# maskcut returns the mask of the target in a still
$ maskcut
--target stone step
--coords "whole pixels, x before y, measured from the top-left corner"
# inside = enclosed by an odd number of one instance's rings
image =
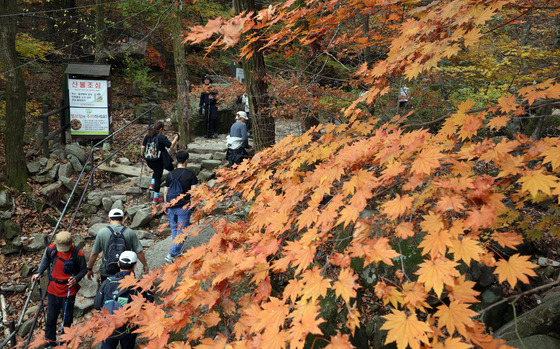
[[[217,143],[212,142],[204,143],[192,143],[188,145],[188,147],[187,151],[191,154],[208,154],[208,153],[212,154],[218,152],[225,152],[227,147],[226,146],[225,141]]]
[[[189,153],[189,163],[199,163],[203,161],[204,160],[208,160],[212,159],[213,153]]]
[[[207,170],[212,171],[219,167],[221,164],[222,166],[222,160],[203,160],[201,164],[202,168]]]

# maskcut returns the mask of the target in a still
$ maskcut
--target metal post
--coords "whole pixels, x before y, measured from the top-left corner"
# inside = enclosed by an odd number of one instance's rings
[[[14,320],[10,320],[9,325],[9,329],[10,333],[14,333],[15,331],[15,322]],[[16,345],[16,337],[15,335],[11,337],[10,344],[11,347],[15,347]]]
[[[61,144],[64,145],[66,144],[66,126],[65,113],[65,109],[62,109],[60,112],[60,117],[61,137]],[[62,107],[64,107],[64,101],[62,98],[60,105]]]
[[[47,113],[47,107],[44,103],[43,106],[43,116],[42,114],[43,122],[43,157],[49,158],[48,139],[49,128],[48,121],[48,116],[44,115]]]

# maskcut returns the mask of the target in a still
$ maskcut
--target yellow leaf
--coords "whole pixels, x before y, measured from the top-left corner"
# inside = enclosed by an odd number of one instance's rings
[[[447,306],[446,304],[439,306],[435,316],[439,318],[438,327],[441,328],[446,327],[450,335],[453,335],[455,328],[462,336],[469,336],[465,328],[474,326],[471,317],[478,315],[475,311],[470,310],[468,304],[461,303],[457,301],[453,301]]]
[[[444,224],[440,215],[435,214],[433,211],[430,211],[428,215],[421,216],[424,220],[420,223],[420,227],[421,226],[423,231],[430,233],[436,233],[444,229]]]
[[[386,343],[396,342],[398,349],[404,349],[409,346],[413,349],[420,349],[420,342],[427,344],[429,343],[427,334],[432,332],[427,323],[418,320],[415,313],[408,316],[405,312],[393,309],[393,314],[381,316],[387,320],[380,329],[388,331],[385,344]]]
[[[436,258],[420,264],[420,269],[415,274],[419,275],[418,282],[424,283],[427,291],[433,288],[437,295],[440,296],[443,289],[444,284],[450,285],[454,285],[454,277],[458,277],[460,274],[455,268],[458,264],[445,258]]]
[[[485,252],[483,250],[479,245],[478,242],[468,237],[464,237],[460,239],[456,239],[452,240],[452,245],[449,251],[454,254],[454,261],[464,260],[468,267],[472,259],[479,261],[480,259],[479,255]]]
[[[536,273],[532,270],[538,266],[528,261],[529,256],[521,256],[517,254],[510,256],[509,260],[501,259],[496,264],[497,266],[494,273],[498,275],[500,284],[501,282],[508,281],[512,288],[514,288],[518,280],[526,284],[530,283],[527,276],[536,276]]]
[[[543,163],[551,163],[553,169],[560,167],[560,147],[558,146],[554,146],[547,150],[540,155],[544,155]]]
[[[358,276],[354,274],[351,269],[343,268],[340,272],[338,281],[334,282],[333,287],[337,296],[341,297],[347,303],[349,303],[351,297],[356,297],[356,290],[359,286],[356,283]]]
[[[412,207],[412,203],[414,200],[414,198],[408,195],[401,196],[397,194],[396,198],[383,204],[383,209],[382,213],[386,214],[389,218],[393,219],[397,218],[403,214]]]
[[[522,191],[528,192],[535,198],[540,190],[545,194],[550,195],[551,193],[551,187],[555,187],[557,184],[557,178],[553,176],[549,175],[545,175],[542,170],[527,170],[524,176],[519,179],[519,182],[522,182]]]
[[[444,156],[434,147],[429,147],[424,148],[413,163],[411,169],[412,173],[427,174],[431,174],[432,170],[440,166],[439,159]]]

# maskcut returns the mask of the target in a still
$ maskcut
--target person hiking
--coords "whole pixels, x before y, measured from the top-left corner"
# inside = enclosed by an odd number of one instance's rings
[[[190,196],[188,192],[198,184],[198,180],[195,174],[186,168],[188,161],[189,153],[185,151],[179,151],[176,156],[177,160],[177,169],[170,172],[165,181],[164,186],[164,192],[165,202],[169,204],[165,208],[165,212],[167,213],[172,233],[172,245],[169,253],[165,258],[166,262],[171,263],[181,253],[183,242],[178,243],[174,242],[176,236],[180,235],[183,231],[190,223],[190,217],[192,212],[192,208],[187,206],[190,204]]]
[[[42,273],[50,266],[49,283],[47,288],[48,298],[47,313],[45,327],[45,337],[48,342],[45,348],[53,348],[57,345],[56,338],[57,331],[56,328],[58,316],[62,309],[63,324],[63,328],[71,326],[73,321],[73,313],[76,295],[80,287],[79,283],[87,273],[85,257],[83,251],[72,243],[72,237],[70,232],[66,231],[60,231],[55,237],[55,243],[47,247],[41,261],[40,265],[36,274],[32,275],[31,279],[32,283],[41,278]]]
[[[163,133],[164,129],[164,123],[161,121],[157,121],[149,130],[142,143],[141,151],[148,166],[153,172],[151,183],[149,189],[154,191],[153,203],[157,204],[164,200],[159,195],[161,180],[164,168],[169,171],[173,170],[173,164],[166,148],[172,148],[176,145],[180,136],[178,132],[171,142]]]
[[[149,301],[153,302],[154,298],[152,293],[148,291],[142,292],[132,287],[123,289],[119,287],[120,281],[129,275],[134,275],[134,271],[137,261],[137,254],[132,251],[125,251],[120,256],[118,262],[120,271],[113,276],[107,278],[102,284],[94,300],[94,308],[98,310],[105,308],[111,313],[127,304],[132,300],[131,296],[141,293]],[[101,349],[116,349],[119,343],[122,349],[134,349],[135,345],[137,334],[133,332],[134,328],[129,323],[115,329],[111,335],[107,339],[101,343]]]
[[[100,229],[96,236],[94,244],[87,266],[87,271],[88,279],[93,279],[93,267],[99,255],[103,253],[101,265],[99,271],[102,283],[108,277],[113,275],[119,271],[118,266],[118,257],[125,251],[134,251],[143,265],[143,273],[148,273],[149,269],[142,246],[136,234],[133,230],[122,225],[124,218],[124,212],[119,209],[112,209],[109,213],[109,226]]]
[[[227,151],[226,158],[228,161],[228,168],[236,164],[240,164],[244,159],[248,158],[248,154],[246,150],[253,147],[249,145],[246,124],[248,117],[244,111],[238,111],[236,114],[236,122],[230,127],[230,134],[226,138]]]
[[[218,93],[214,90],[212,85],[212,81],[209,76],[204,76],[203,81],[203,88],[200,97],[198,114],[203,116],[205,120],[206,128],[206,133],[205,138],[216,138],[218,135],[218,108],[217,110]]]

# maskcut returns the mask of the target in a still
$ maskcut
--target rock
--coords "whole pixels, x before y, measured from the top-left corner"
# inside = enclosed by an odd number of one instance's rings
[[[80,235],[78,234],[73,234],[73,244],[83,250],[84,246],[85,248],[86,243],[85,239]],[[87,255],[86,257],[86,262],[87,260]]]
[[[98,215],[99,216],[95,216],[91,217],[90,222],[89,221],[90,226],[95,224],[98,223],[102,223],[106,221],[106,219],[105,218]]]
[[[138,120],[139,123],[147,124],[151,122],[152,125],[157,121],[166,119],[166,115],[164,110],[160,106],[155,106],[150,112],[146,112],[154,105],[147,103],[137,104],[134,108],[134,117],[136,118],[142,115]]]
[[[141,204],[139,205],[133,206],[127,209],[126,212],[130,217],[132,217],[140,210],[145,208],[149,208],[151,206],[148,204]]]
[[[147,176],[141,176],[143,177],[138,177],[134,179],[134,184],[139,187],[143,189],[148,189],[150,185],[151,181],[151,177]]]
[[[59,181],[56,182],[51,184],[41,189],[41,191],[40,191],[43,196],[48,196],[48,193],[51,191],[60,189],[64,185]]]
[[[119,191],[112,191],[94,190],[96,191],[91,191],[88,195],[88,200],[91,199],[100,199],[100,201],[103,197],[107,197],[109,198],[114,195],[119,195],[122,193]]]
[[[134,216],[132,223],[130,226],[131,230],[145,225],[149,223],[153,219],[152,210],[149,206],[148,208],[145,208],[138,210]]]
[[[75,302],[75,304],[74,309],[82,312],[83,313],[84,313],[92,309],[93,309],[94,301],[92,298],[85,298],[81,296],[77,296]]]
[[[84,164],[87,158],[87,154],[86,153],[79,144],[76,143],[66,144],[64,151],[65,150],[66,154],[70,154],[75,156],[82,164]]]
[[[207,170],[212,171],[217,168],[222,164],[222,161],[220,160],[203,160],[201,164],[201,166],[202,168]]]
[[[106,142],[104,142],[102,146],[102,150],[105,152],[110,152],[111,148],[110,143]]]
[[[45,236],[43,234],[35,233],[32,240],[25,248],[26,251],[37,251],[42,250],[46,247],[45,245],[44,238]]]
[[[22,277],[26,277],[30,276],[35,267],[31,265],[27,264],[23,264],[22,268],[21,269],[21,275]]]
[[[119,162],[123,165],[130,165],[131,163],[129,159],[127,158],[122,157],[124,158],[119,158]]]
[[[141,245],[145,248],[147,248],[151,246],[154,242],[156,240],[148,239],[142,239],[144,240],[140,240]]]
[[[12,206],[12,202],[11,199],[8,194],[7,191],[0,191],[0,208],[4,209]]]
[[[97,206],[95,206],[88,204],[84,204],[81,209],[82,213],[89,214],[93,214],[97,213],[98,209]]]
[[[212,154],[210,153],[189,153],[189,162],[187,163],[199,163],[204,160],[208,160],[212,159]]]
[[[101,200],[102,205],[104,210],[108,212],[109,211],[110,211],[113,204],[113,201],[108,197],[103,197]]]
[[[112,195],[111,198],[111,200],[116,201],[121,200],[119,201],[126,202],[127,200],[127,199],[126,195]]]
[[[4,238],[9,241],[19,236],[22,232],[22,228],[16,223],[10,220],[6,220],[1,223],[2,225],[2,229],[4,233]]]
[[[73,167],[71,163],[68,162],[60,165],[59,164],[58,171],[58,176],[71,177],[74,172],[74,171]]]
[[[539,257],[538,259],[538,263],[539,265],[544,267],[549,266],[556,267],[560,266],[560,262],[555,261],[544,257]]]
[[[1,253],[4,255],[8,255],[12,254],[19,253],[21,249],[21,246],[16,246],[11,243],[9,243],[2,247]]]
[[[522,338],[522,343],[517,339],[506,342],[506,345],[510,346],[514,348],[523,349],[545,349],[560,348],[560,339],[549,336],[543,335],[537,335],[533,336]]]
[[[39,172],[41,168],[41,163],[38,161],[34,161],[36,162],[28,162],[27,165],[26,163],[28,172],[33,175],[38,173]]]
[[[558,334],[558,324],[560,321],[560,293],[556,293],[556,297],[550,297],[547,301],[532,309],[518,316],[516,320],[511,321],[494,333],[494,337],[504,339],[508,341],[517,339],[516,328],[519,335],[522,338],[538,335]]]
[[[52,150],[50,156],[61,159],[65,159],[66,158],[66,154],[63,149],[54,149],[56,150]]]
[[[60,164],[56,163],[47,173],[46,176],[52,180],[53,181],[57,179],[58,172],[60,167]],[[64,177],[68,177],[70,176],[66,176]]]
[[[126,190],[126,194],[129,195],[138,195],[142,193],[142,189],[134,186],[135,187],[127,187]]]
[[[215,178],[215,173],[208,171],[200,171],[197,176],[200,182],[202,183],[207,181],[213,178]]]
[[[94,199],[88,198],[87,201],[88,204],[95,206],[100,206],[101,204],[101,199],[97,198],[92,198]]]
[[[11,219],[12,215],[12,212],[8,211],[0,211],[0,221],[5,220],[7,220]],[[0,231],[1,233],[1,228]]]
[[[22,323],[18,331],[18,335],[21,337],[25,337],[30,332],[32,324],[33,324],[34,320],[33,316]]]
[[[98,289],[99,286],[98,279],[94,277],[92,280],[89,280],[86,275],[79,283],[80,287],[78,294],[86,298],[92,298],[96,296]]]
[[[31,300],[34,301],[39,301],[41,297],[40,293],[38,292],[40,291],[38,286],[40,285],[40,287],[43,292],[46,288],[48,283],[48,276],[45,276],[46,274],[45,272],[43,275],[39,280],[39,283],[36,283],[36,284],[31,295]]]
[[[63,176],[60,176],[59,179],[62,184],[71,192],[76,184],[76,181],[71,178]]]
[[[226,148],[225,142],[221,142],[219,143],[198,144],[194,143],[189,144],[188,149],[189,154],[191,153],[195,153],[200,154],[222,152],[226,151],[227,146]]]
[[[50,183],[54,182],[55,179],[54,179],[47,175],[36,175],[32,177],[31,178],[36,182],[42,184]]]
[[[110,224],[106,223],[94,223],[88,230],[88,235],[93,238],[96,237],[99,230],[108,226]]]
[[[473,280],[477,282],[481,287],[487,287],[491,285],[495,280],[494,274],[492,269],[480,263],[475,262],[471,264],[470,271]]]
[[[199,164],[187,163],[187,164],[186,168],[192,172],[196,175],[198,175],[201,169],[201,165]]]
[[[207,186],[213,188],[216,184],[216,180],[214,179],[212,179],[207,182]]]
[[[68,159],[72,166],[72,169],[76,172],[81,172],[83,168],[82,162],[81,164],[79,160],[76,156],[75,156],[71,154],[68,155],[67,154],[67,159]]]
[[[139,240],[146,239],[155,239],[155,235],[147,231],[143,230],[135,230],[135,232]]]
[[[216,152],[214,153],[212,158],[216,160],[220,160],[221,161],[226,159],[226,152]]]
[[[111,209],[119,209],[124,211],[124,205],[122,201],[121,200],[117,200],[112,204]]]

